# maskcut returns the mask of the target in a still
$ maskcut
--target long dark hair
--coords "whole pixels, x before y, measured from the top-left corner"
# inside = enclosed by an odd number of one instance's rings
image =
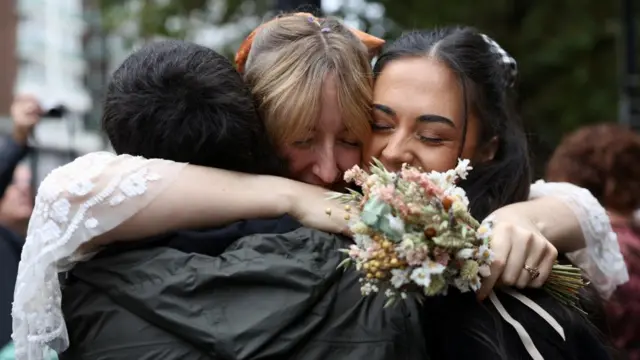
[[[457,75],[463,91],[464,122],[462,150],[464,145],[469,114],[474,114],[479,120],[481,129],[478,140],[479,147],[488,144],[495,138],[499,144],[493,160],[474,165],[471,175],[462,185],[468,193],[472,214],[478,218],[483,218],[500,207],[527,199],[531,181],[531,172],[526,137],[514,107],[515,93],[511,87],[514,81],[514,70],[506,61],[508,55],[496,44],[471,27],[448,27],[430,31],[415,31],[404,34],[385,49],[373,68],[376,78],[389,63],[398,59],[416,57],[428,57],[438,59]],[[447,297],[428,297],[423,305],[425,341],[433,359],[504,359],[529,358],[516,333],[500,318],[496,309],[478,302],[473,293],[462,293],[452,290]],[[557,302],[542,290],[527,289],[521,291],[549,312],[565,329],[566,341],[556,334],[544,320],[517,301],[504,294],[498,295],[505,308],[526,328],[545,359],[609,359],[609,354],[594,327],[583,317]]]
[[[489,43],[474,29],[466,27],[448,27],[430,31],[415,31],[404,34],[383,51],[374,67],[374,76],[378,76],[390,62],[401,58],[427,56],[440,60],[457,75],[462,88],[464,121],[463,136],[465,142],[468,117],[472,113],[479,119],[481,130],[479,134],[478,145],[487,144],[492,138],[496,137],[499,145],[493,160],[480,164],[473,164],[474,168],[469,177],[461,186],[466,190],[470,200],[472,214],[480,220],[502,206],[527,199],[531,182],[531,174],[526,137],[513,105],[515,92],[510,89],[513,82],[512,69],[503,63],[500,54],[494,52]]]

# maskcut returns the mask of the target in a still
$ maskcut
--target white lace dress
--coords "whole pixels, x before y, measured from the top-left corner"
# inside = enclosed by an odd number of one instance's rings
[[[68,336],[61,309],[61,293],[58,274],[70,269],[74,263],[88,259],[93,254],[81,254],[78,248],[87,241],[116,227],[145,207],[170,184],[178,177],[185,164],[159,159],[150,160],[138,157],[101,152],[89,154],[55,170],[42,182],[38,190],[35,207],[30,222],[17,277],[12,314],[13,318],[13,336],[17,360],[44,360],[48,346],[59,352],[68,348]],[[531,198],[549,195],[559,197],[569,205],[580,220],[587,247],[569,255],[575,264],[583,268],[603,296],[608,297],[618,285],[628,280],[626,268],[619,250],[617,240],[604,209],[588,191],[569,184],[547,183],[540,182],[532,185]]]

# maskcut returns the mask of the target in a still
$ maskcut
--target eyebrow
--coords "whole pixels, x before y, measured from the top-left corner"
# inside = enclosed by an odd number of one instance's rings
[[[442,123],[454,128],[456,127],[454,122],[450,119],[439,115],[431,114],[424,114],[417,117],[416,121],[422,122],[433,123]],[[391,108],[385,105],[379,104],[373,104],[374,109],[382,112],[392,117],[396,117],[397,115],[395,111]]]

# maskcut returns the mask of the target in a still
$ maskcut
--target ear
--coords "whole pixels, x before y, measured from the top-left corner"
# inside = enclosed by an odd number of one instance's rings
[[[487,162],[493,160],[498,149],[499,143],[498,138],[499,137],[495,136],[490,139],[488,143],[482,146],[479,152],[477,157],[479,162]]]

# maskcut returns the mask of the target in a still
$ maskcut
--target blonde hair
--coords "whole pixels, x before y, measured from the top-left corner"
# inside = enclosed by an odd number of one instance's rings
[[[258,110],[265,123],[268,134],[277,146],[281,146],[297,139],[307,136],[314,128],[319,116],[322,104],[321,100],[323,83],[328,75],[334,75],[339,106],[347,129],[363,142],[367,141],[371,132],[370,123],[373,82],[372,71],[366,46],[342,23],[333,19],[320,19],[298,15],[285,15],[264,25],[255,36],[245,67],[244,75],[257,103]]]

